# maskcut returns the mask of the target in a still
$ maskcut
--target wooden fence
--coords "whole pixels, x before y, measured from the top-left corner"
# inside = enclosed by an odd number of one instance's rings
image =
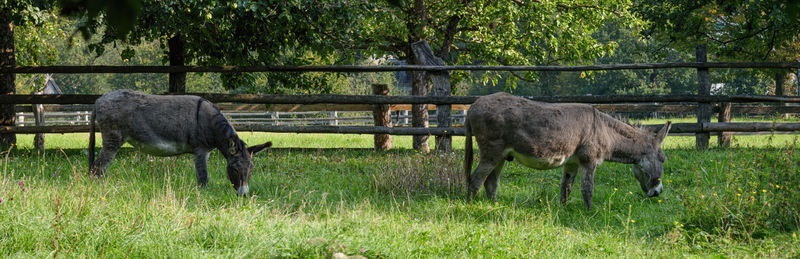
[[[312,111],[292,112],[270,111],[237,111],[223,110],[223,113],[233,126],[258,124],[269,125],[292,125],[296,126],[309,125],[327,125],[336,126],[340,125],[361,126],[371,125],[374,121],[371,111],[364,110],[360,111]],[[91,111],[87,110],[73,111],[50,112],[44,113],[44,126],[71,125],[89,125]],[[409,127],[411,116],[407,110],[392,110],[390,114],[391,124],[396,127]],[[33,112],[17,112],[15,122],[16,126],[37,126]],[[455,110],[451,117],[454,124],[462,125],[466,114],[466,110]],[[436,126],[437,111],[432,111],[428,122]],[[20,110],[29,110],[30,106],[22,106]]]
[[[414,128],[363,126],[347,126],[334,120],[356,120],[370,121],[370,108],[378,104],[420,101],[404,96],[398,96],[388,99],[384,96],[340,96],[318,95],[292,96],[268,95],[209,95],[199,94],[216,102],[235,100],[246,104],[220,104],[221,109],[237,124],[236,130],[274,132],[384,134],[406,135],[463,135],[463,128],[458,127],[440,128]],[[696,112],[698,106],[692,103],[699,99],[693,96],[660,96],[663,104],[634,104],[638,100],[652,100],[653,96],[558,96],[554,97],[526,97],[533,100],[541,100],[553,102],[592,102],[596,108],[609,113],[650,113],[655,112],[672,114]],[[715,132],[796,131],[800,130],[800,123],[678,123],[673,126],[671,133],[706,133]],[[93,95],[70,95],[54,96],[32,95],[0,96],[0,101],[19,103],[61,104],[74,102],[81,103],[91,103],[99,96]],[[0,127],[0,133],[55,133],[88,132],[86,125],[63,125],[27,126],[8,126]],[[748,105],[731,105],[727,114],[769,114],[800,113],[800,106]],[[81,117],[84,122],[87,118],[90,105],[46,105],[44,110],[52,115],[73,118]],[[792,97],[757,96],[709,96],[710,100],[749,102],[760,102],[769,101],[787,103],[800,103],[800,98]],[[393,124],[406,124],[407,115],[410,105],[391,105]],[[445,98],[428,98],[430,102],[457,104],[473,101],[477,96],[454,96]],[[467,105],[453,105],[455,123],[459,124]],[[280,114],[289,115],[306,115],[311,114],[324,115],[319,118],[282,118]],[[323,125],[309,126],[291,126],[297,122],[308,122],[321,120]],[[369,102],[372,104],[317,104],[321,102],[344,101],[349,102]],[[261,116],[260,121],[269,123],[245,123],[248,116]],[[717,113],[724,111],[726,101],[712,107],[712,112]],[[23,116],[28,116],[31,106],[16,106]],[[299,102],[312,103],[301,105],[276,105],[271,102],[278,103]],[[340,114],[353,112],[364,114],[359,116],[338,117]],[[430,105],[431,110],[437,110],[435,105]],[[330,117],[334,113],[337,117]],[[613,102],[626,102],[620,104]]]
[[[645,64],[633,64],[573,66],[445,66],[430,53],[427,43],[422,42],[412,44],[418,60],[424,60],[423,65],[391,66],[211,66],[203,67],[191,66],[0,66],[0,74],[9,73],[168,73],[172,76],[193,72],[215,72],[220,73],[243,72],[369,72],[424,71],[432,75],[434,97],[423,93],[418,96],[350,95],[257,95],[197,94],[216,103],[230,103],[226,111],[254,111],[279,107],[287,110],[275,112],[308,112],[314,107],[317,112],[348,111],[370,111],[374,107],[382,105],[407,105],[425,111],[425,105],[435,104],[440,110],[459,110],[454,106],[472,104],[478,96],[449,96],[449,71],[457,70],[480,71],[576,71],[691,68],[698,71],[698,93],[694,95],[564,96],[528,97],[529,99],[550,102],[575,102],[596,104],[599,109],[611,112],[693,112],[697,118],[697,123],[679,123],[673,125],[671,133],[694,133],[697,137],[697,148],[702,149],[707,148],[710,132],[796,131],[800,131],[800,123],[730,123],[730,113],[800,113],[796,106],[777,106],[792,103],[800,103],[800,97],[766,96],[711,96],[709,69],[724,68],[800,69],[800,62],[722,63],[706,62],[706,51],[704,45],[699,45],[696,52],[696,62]],[[340,133],[449,136],[464,134],[463,128],[450,127],[452,112],[443,112],[436,115],[437,128],[415,127],[363,126],[344,126],[338,124],[299,126],[269,125],[262,123],[237,125],[237,130],[248,131],[314,133]],[[65,104],[69,106],[48,109],[79,110],[74,104],[92,104],[98,95],[0,95],[0,104]],[[19,126],[5,125],[0,127],[0,133],[54,133],[87,132],[89,127],[82,125]],[[719,123],[711,123],[710,119],[714,113],[719,114]],[[769,103],[767,106],[740,105],[743,103]],[[281,119],[279,114],[273,120],[278,123]],[[636,105],[656,102],[660,104]],[[21,107],[20,112],[27,108]]]

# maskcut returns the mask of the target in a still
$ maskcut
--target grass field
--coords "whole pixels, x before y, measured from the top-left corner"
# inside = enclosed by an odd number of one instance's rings
[[[103,179],[86,176],[87,134],[48,135],[46,155],[40,155],[31,149],[32,135],[19,135],[20,148],[0,156],[0,257],[258,257],[329,257],[338,252],[372,258],[441,257],[471,258],[568,257],[795,257],[800,256],[800,155],[797,135],[735,136],[732,148],[694,151],[694,137],[667,137],[664,148],[668,158],[665,164],[665,192],[658,198],[645,199],[627,164],[604,163],[597,170],[593,211],[585,211],[579,192],[574,192],[565,206],[558,202],[560,170],[534,171],[512,163],[502,172],[497,204],[481,196],[474,203],[465,203],[462,168],[464,138],[455,138],[454,154],[419,154],[410,149],[411,137],[395,137],[395,149],[389,152],[373,152],[371,135],[278,134],[240,133],[249,144],[272,140],[276,148],[256,156],[250,197],[237,197],[224,173],[224,162],[216,151],[211,155],[209,187],[197,189],[191,155],[168,158],[152,157],[124,147]]]

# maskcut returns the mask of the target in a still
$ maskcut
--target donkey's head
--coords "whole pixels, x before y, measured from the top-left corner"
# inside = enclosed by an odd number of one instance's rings
[[[639,182],[642,189],[648,197],[658,196],[662,191],[662,187],[661,178],[663,170],[663,164],[666,159],[665,155],[661,148],[661,146],[671,126],[671,122],[668,121],[664,126],[657,130],[652,137],[647,139],[651,141],[649,150],[644,150],[640,159],[633,164],[633,172],[635,177]]]
[[[249,190],[249,181],[253,167],[252,156],[256,153],[271,146],[272,142],[267,142],[263,144],[247,147],[245,143],[234,134],[230,139],[229,148],[229,155],[227,158],[227,175],[238,195],[246,195]]]

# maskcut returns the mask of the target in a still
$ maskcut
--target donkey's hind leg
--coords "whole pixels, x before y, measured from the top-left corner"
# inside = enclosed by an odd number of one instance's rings
[[[485,182],[487,178],[502,160],[502,157],[492,157],[482,156],[476,168],[470,176],[469,179],[467,194],[469,202],[477,193],[480,188],[481,184]],[[495,183],[496,185],[496,178]]]
[[[560,201],[563,205],[567,200],[572,190],[573,184],[580,167],[580,163],[576,160],[570,160],[563,166],[563,176],[561,184]]]
[[[505,161],[501,159],[494,168],[488,176],[484,182],[484,186],[487,198],[495,202],[497,201],[496,196],[499,175],[504,165]]]
[[[119,149],[125,142],[125,138],[121,131],[115,130],[113,131],[102,132],[103,145],[97,160],[92,164],[91,174],[97,176],[104,176],[107,168],[110,163],[114,158]]]

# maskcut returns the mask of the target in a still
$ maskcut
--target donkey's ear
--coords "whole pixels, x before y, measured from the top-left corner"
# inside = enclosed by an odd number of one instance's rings
[[[237,148],[237,143],[238,137],[235,137],[235,134],[234,137],[229,138],[229,143],[228,147],[229,149],[229,153],[232,155],[236,155],[238,151]]]
[[[272,143],[270,142],[266,142],[266,143],[259,145],[255,145],[247,148],[249,153],[251,154],[251,156],[269,147],[271,147]]]
[[[657,132],[656,139],[657,140],[659,144],[663,143],[671,127],[671,121],[667,121],[661,129]]]

